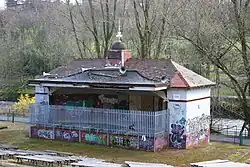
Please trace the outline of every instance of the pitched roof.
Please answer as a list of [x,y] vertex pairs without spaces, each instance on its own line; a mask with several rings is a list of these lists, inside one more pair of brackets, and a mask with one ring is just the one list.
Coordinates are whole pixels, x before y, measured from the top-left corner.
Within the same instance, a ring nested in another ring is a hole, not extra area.
[[[164,78],[168,78],[171,82],[171,87],[176,88],[186,88],[206,86],[211,86],[215,84],[215,83],[186,68],[169,59],[162,59],[158,60],[154,59],[146,59],[142,60],[134,59],[129,59],[125,64],[127,69],[131,69],[136,70],[143,76],[148,79],[153,81],[160,82]],[[106,63],[106,59],[85,59],[81,60],[76,60],[69,64],[65,66],[58,67],[50,72],[52,74],[56,74],[60,76],[65,77],[81,71],[81,68],[91,68],[100,69],[100,70],[104,68]]]
[[[173,61],[172,62],[173,66],[174,65],[178,72],[179,77],[182,81],[185,86],[190,87],[198,87],[206,85],[215,85],[215,83],[200,75],[180,65]],[[174,80],[175,82],[173,83],[177,83],[175,80],[175,78],[171,80]]]

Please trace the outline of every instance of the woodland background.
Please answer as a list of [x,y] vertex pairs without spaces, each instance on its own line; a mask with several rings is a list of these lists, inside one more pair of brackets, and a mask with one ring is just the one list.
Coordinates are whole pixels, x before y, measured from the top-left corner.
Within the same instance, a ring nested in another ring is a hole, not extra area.
[[[223,114],[234,113],[229,115],[245,120],[244,128],[250,124],[250,108],[248,96],[250,95],[250,0],[142,0],[68,0],[64,1],[38,0],[6,0],[6,8],[0,12],[0,100],[16,100],[21,93],[34,94],[33,89],[27,87],[27,80],[36,76],[77,59],[92,58],[104,58],[104,53],[116,39],[115,36],[118,30],[118,23],[120,19],[123,36],[123,41],[133,53],[133,57],[142,59],[149,58],[160,59],[170,58],[192,70],[218,83],[213,92],[213,103],[212,112],[220,110]],[[229,100],[221,100],[225,96],[235,96]]]

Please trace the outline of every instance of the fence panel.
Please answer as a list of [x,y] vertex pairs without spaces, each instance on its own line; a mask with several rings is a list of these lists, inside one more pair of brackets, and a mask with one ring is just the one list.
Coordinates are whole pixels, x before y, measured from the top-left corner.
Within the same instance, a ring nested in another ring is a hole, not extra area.
[[39,105],[35,104],[30,107],[30,123],[39,125],[48,126],[58,126],[67,128],[72,127],[80,129],[92,129],[111,133],[122,134],[141,135],[152,136],[156,133],[160,132],[164,132],[166,129],[166,115],[167,111],[163,110],[163,111],[150,112],[146,111],[138,111],[124,110],[112,109],[94,108],[63,106],[43,105]]

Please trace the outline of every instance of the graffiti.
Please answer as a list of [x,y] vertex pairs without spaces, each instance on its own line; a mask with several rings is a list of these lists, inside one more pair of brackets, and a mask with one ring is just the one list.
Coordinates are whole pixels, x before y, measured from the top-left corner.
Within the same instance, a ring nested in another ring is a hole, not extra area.
[[201,115],[203,116],[197,117],[190,119],[187,120],[187,124],[186,129],[187,129],[187,133],[196,133],[194,132],[198,133],[203,129],[209,129],[210,121],[210,116],[203,114]]
[[196,147],[200,145],[201,144],[207,144],[209,143],[210,133],[209,125],[210,123],[210,116],[208,116],[204,114],[201,115],[203,116],[193,118],[188,120],[187,121],[187,127],[186,125],[187,133],[187,148],[192,147]]
[[171,128],[170,141],[170,146],[176,148],[185,148],[186,136],[184,135],[185,129],[184,130],[185,126],[184,125],[178,124],[171,124]]
[[170,121],[169,123],[170,127],[169,132],[170,130],[169,137],[169,146],[175,148],[185,148],[186,144],[186,134],[185,130],[186,124],[186,113],[185,106],[181,104],[173,104],[173,110],[170,111]]
[[114,146],[123,147],[133,148],[137,149],[139,146],[139,142],[138,137],[128,136],[117,136],[114,135],[110,136],[110,144]]
[[56,132],[56,139],[62,140],[75,141],[79,141],[79,131],[75,130],[69,130],[61,129],[57,129]]
[[37,135],[39,138],[50,139],[54,139],[54,131],[52,130],[42,129],[38,129],[37,134]]
[[142,150],[151,151],[153,151],[154,147],[154,139],[152,138],[146,138],[146,140],[140,140],[139,144],[139,148]]
[[118,99],[114,98],[108,98],[103,95],[100,95],[99,98],[102,104],[106,103],[113,104],[117,104],[118,103]]
[[88,143],[93,144],[106,145],[107,143],[107,135],[105,134],[100,134],[88,133],[82,132],[81,137],[82,137],[82,141]]
[[195,133],[187,134],[187,139],[186,144],[187,148],[196,147],[200,146],[201,145],[207,145],[209,143],[210,139],[210,131],[209,129],[205,129],[203,132],[199,133]]
[[159,151],[168,145],[168,143],[167,136],[164,134],[162,134],[162,135],[155,138],[154,145],[156,151]]

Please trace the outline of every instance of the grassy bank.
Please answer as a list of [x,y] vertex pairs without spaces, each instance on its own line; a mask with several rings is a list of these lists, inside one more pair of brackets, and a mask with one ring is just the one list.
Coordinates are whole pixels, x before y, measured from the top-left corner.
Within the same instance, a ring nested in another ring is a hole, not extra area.
[[212,142],[209,146],[192,150],[173,150],[169,149],[164,151],[155,153],[151,152],[137,151],[127,150],[116,148],[112,148],[100,146],[90,145],[78,143],[74,143],[58,141],[40,140],[34,139],[30,139],[27,137],[28,133],[28,129],[27,125],[20,123],[16,123],[14,124],[6,122],[0,122],[0,126],[8,126],[8,129],[0,130],[0,141],[3,143],[13,144],[18,146],[23,149],[46,150],[46,149],[70,152],[74,153],[78,155],[86,155],[90,157],[101,158],[110,161],[119,162],[123,162],[126,160],[138,161],[151,162],[159,162],[177,166],[188,166],[189,163],[193,162],[209,160],[218,159],[225,159],[229,158],[234,159],[241,155],[249,149],[249,147],[242,147],[237,145],[220,143],[216,143]]

